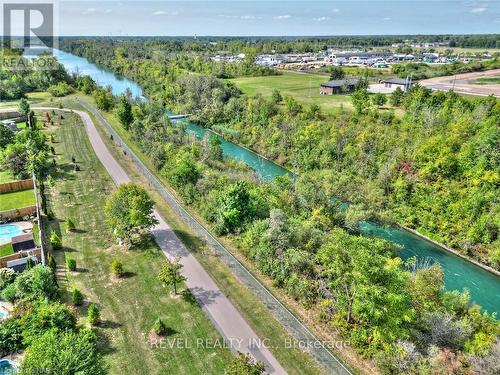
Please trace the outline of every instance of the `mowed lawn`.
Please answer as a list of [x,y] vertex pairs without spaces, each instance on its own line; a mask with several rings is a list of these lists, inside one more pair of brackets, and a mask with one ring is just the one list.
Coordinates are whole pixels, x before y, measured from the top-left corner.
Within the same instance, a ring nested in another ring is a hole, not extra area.
[[8,210],[26,207],[35,205],[35,197],[33,189],[28,189],[20,191],[13,192],[0,194],[0,211]]
[[348,108],[352,107],[350,95],[320,95],[319,90],[320,84],[329,81],[329,77],[325,75],[288,72],[283,72],[281,75],[260,77],[247,77],[228,80],[232,82],[246,94],[251,96],[260,94],[266,98],[271,98],[272,92],[276,89],[280,91],[283,96],[291,96],[303,104],[310,104],[314,103],[320,105],[324,111],[331,112],[341,107]]
[[[111,229],[106,226],[103,210],[105,199],[115,188],[109,176],[96,157],[86,135],[85,129],[76,115],[63,113],[64,118],[60,126],[53,126],[48,130],[55,134],[56,158],[58,169],[55,186],[47,189],[49,209],[53,211],[55,217],[48,226],[62,235],[64,251],[54,251],[58,269],[58,280],[63,292],[63,300],[70,301],[69,291],[76,287],[84,293],[87,301],[97,303],[101,310],[103,322],[98,330],[102,338],[101,347],[112,374],[222,374],[233,356],[227,349],[202,346],[198,346],[196,340],[220,340],[220,336],[202,310],[189,296],[173,297],[170,288],[163,287],[156,278],[165,256],[152,240],[139,249],[125,250],[117,245],[111,236]],[[171,331],[162,344],[155,347],[150,345],[147,335],[157,317],[162,318]],[[110,264],[114,258],[123,262],[127,276],[119,281],[110,278]],[[78,270],[73,273],[66,273],[64,267],[66,257],[76,259]],[[65,231],[65,222],[69,218],[76,224],[77,232],[69,234]],[[76,159],[81,171],[75,171],[71,161],[72,156]],[[85,308],[79,308],[82,324],[86,313]]]

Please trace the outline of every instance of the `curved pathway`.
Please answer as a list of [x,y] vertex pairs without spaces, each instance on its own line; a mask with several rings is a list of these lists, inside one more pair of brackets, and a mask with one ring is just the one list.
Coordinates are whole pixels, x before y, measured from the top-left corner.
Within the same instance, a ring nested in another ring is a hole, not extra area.
[[[258,345],[262,341],[252,329],[233,305],[225,296],[208,274],[175,234],[155,209],[154,214],[159,223],[152,231],[153,236],[168,259],[180,258],[179,262],[183,265],[182,274],[187,278],[186,284],[202,308],[211,320],[225,341],[225,346],[230,346],[231,350],[249,353],[256,359],[264,363],[266,367],[266,371],[271,374],[286,374],[286,372],[265,345]],[[91,118],[87,112],[76,110],[71,111],[79,115],[85,126],[91,144],[98,158],[117,185],[132,182],[125,171],[113,157],[104,143]],[[33,107],[34,110],[61,110],[57,108],[43,107]],[[71,110],[62,109],[69,112]]]

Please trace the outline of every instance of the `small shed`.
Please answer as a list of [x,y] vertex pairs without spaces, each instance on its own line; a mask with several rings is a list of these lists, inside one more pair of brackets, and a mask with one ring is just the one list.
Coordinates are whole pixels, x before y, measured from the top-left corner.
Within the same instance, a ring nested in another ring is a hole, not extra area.
[[347,79],[333,80],[320,84],[320,95],[328,95],[345,93],[354,91],[357,84],[359,80],[354,78],[350,78],[352,79]]
[[22,251],[26,251],[35,249],[36,245],[34,241],[33,233],[25,233],[27,234],[22,234],[11,238],[12,246],[15,253]]
[[383,83],[386,88],[390,88],[395,89],[398,87],[405,91],[409,88],[410,84],[410,83],[407,79],[395,78],[390,78],[388,79],[383,79],[379,81],[382,85]]

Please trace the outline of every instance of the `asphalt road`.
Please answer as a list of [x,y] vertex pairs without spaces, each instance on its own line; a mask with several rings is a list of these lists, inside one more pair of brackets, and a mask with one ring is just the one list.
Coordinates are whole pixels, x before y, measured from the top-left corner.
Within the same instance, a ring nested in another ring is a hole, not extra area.
[[[172,260],[177,258],[183,266],[182,273],[187,279],[186,284],[202,308],[211,320],[221,335],[225,340],[225,344],[230,346],[232,350],[251,354],[256,359],[264,363],[266,367],[266,371],[271,374],[286,374],[286,372],[266,346],[264,339],[258,337],[238,311],[222,292],[196,259],[188,250],[155,209],[154,214],[159,223],[152,231],[153,236],[167,258]],[[83,111],[73,110],[73,112],[79,115],[85,126],[91,144],[97,156],[117,185],[131,182],[131,179],[110,153],[97,130],[89,114]],[[36,110],[61,110],[57,108],[40,107],[32,107]]]

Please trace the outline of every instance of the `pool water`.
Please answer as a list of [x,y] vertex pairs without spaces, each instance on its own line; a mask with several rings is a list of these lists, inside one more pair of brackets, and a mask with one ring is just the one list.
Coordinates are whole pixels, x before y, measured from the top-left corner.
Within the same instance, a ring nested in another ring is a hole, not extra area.
[[0,309],[0,321],[6,319],[8,315],[8,312],[1,308]]
[[6,360],[0,360],[0,375],[8,375],[17,374],[17,370],[16,368],[10,361]]
[[12,237],[16,236],[21,234],[22,232],[21,228],[17,225],[7,224],[2,224],[4,225],[0,225],[0,245],[5,244],[10,242]]

